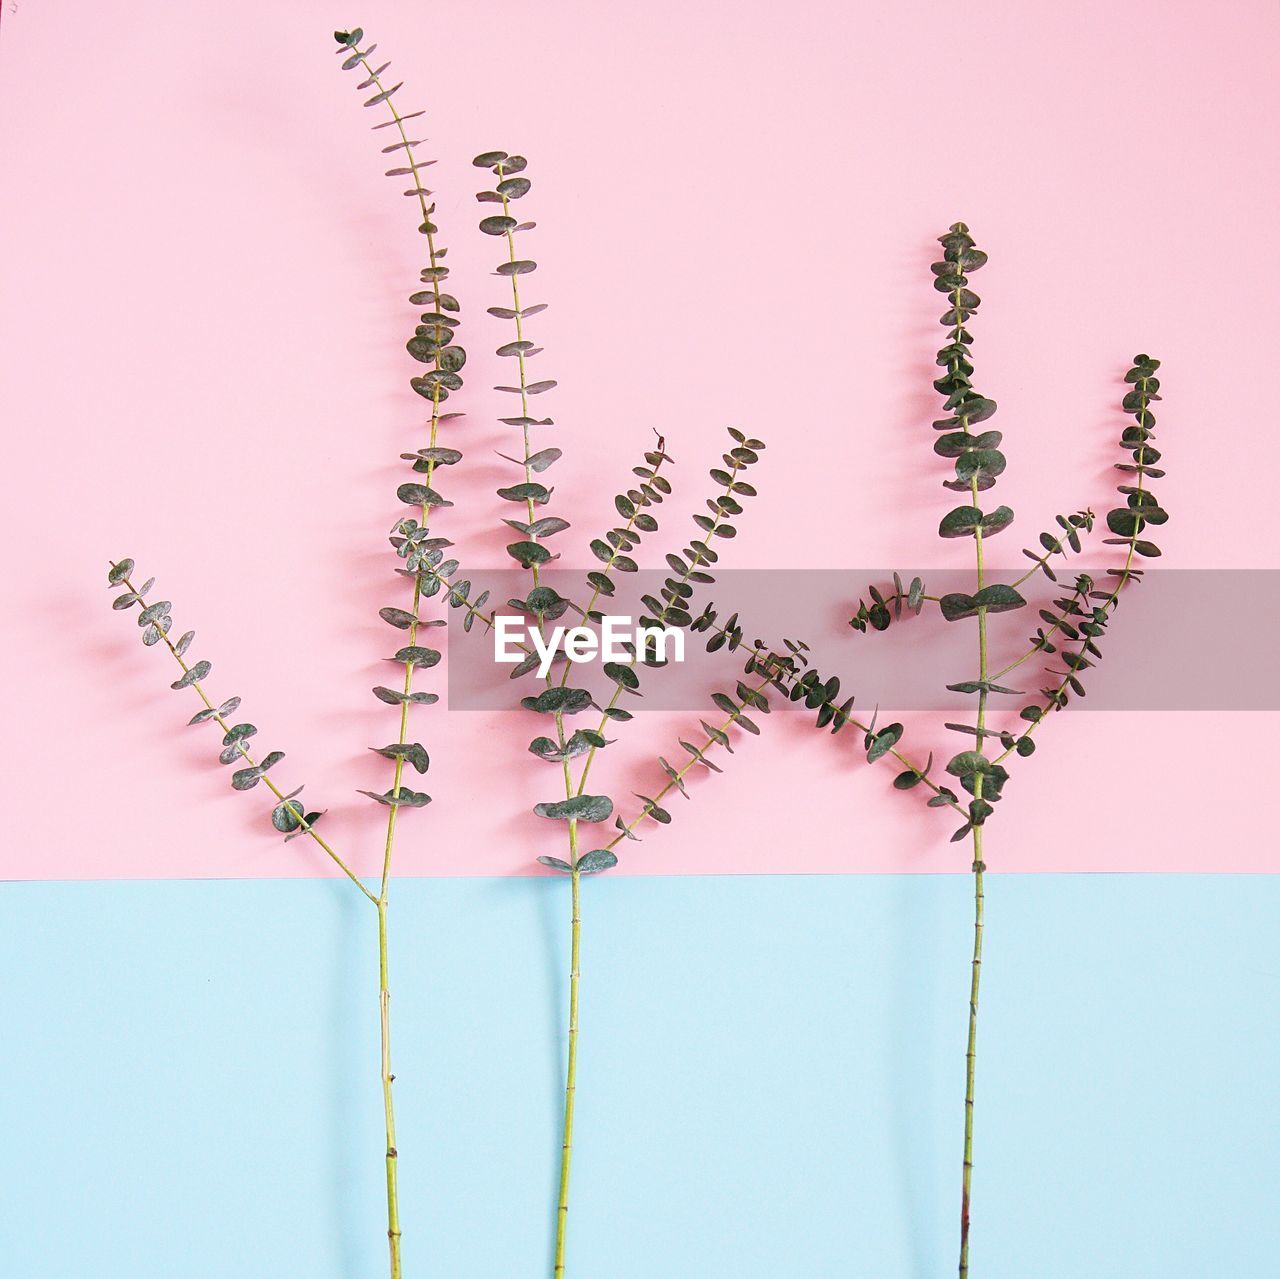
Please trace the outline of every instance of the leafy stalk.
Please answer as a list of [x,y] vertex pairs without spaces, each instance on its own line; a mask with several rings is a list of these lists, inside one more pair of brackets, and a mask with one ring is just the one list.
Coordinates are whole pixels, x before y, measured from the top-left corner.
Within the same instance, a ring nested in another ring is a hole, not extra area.
[[[1159,398],[1158,362],[1143,353],[1133,358],[1122,408],[1135,419],[1120,437],[1132,460],[1117,464],[1127,481],[1119,487],[1126,504],[1107,513],[1108,543],[1126,548],[1122,567],[1107,572],[1115,580],[1111,590],[1096,589],[1093,577],[1080,573],[1071,592],[1039,612],[1041,622],[1025,652],[993,672],[988,618],[1027,606],[1018,588],[1040,573],[1055,582],[1052,558],[1081,550],[1081,536],[1093,530],[1094,517],[1089,509],[1056,518],[1060,532],[1040,534],[1041,552],[1025,551],[1033,566],[1010,584],[989,581],[985,542],[1012,524],[1013,513],[1006,505],[984,512],[978,495],[992,487],[1005,468],[1001,432],[979,427],[996,413],[996,403],[974,390],[969,320],[980,303],[967,278],[987,261],[961,222],[942,235],[943,259],[932,266],[936,288],[948,296],[949,307],[941,318],[949,333],[936,361],[944,370],[933,386],[944,396],[947,416],[936,422],[935,453],[955,461],[955,477],[943,485],[966,496],[967,502],[944,515],[938,530],[942,538],[973,537],[975,550],[975,590],[930,597],[918,577],[906,588],[896,573],[890,594],[872,587],[849,622],[855,631],[884,630],[905,612],[918,613],[926,603],[935,604],[947,622],[977,619],[978,659],[976,677],[946,687],[977,698],[974,722],[945,726],[974,738],[974,748],[960,751],[947,762],[946,770],[971,797],[966,805],[952,788],[929,780],[932,758],[921,768],[899,751],[902,724],[877,729],[877,716],[864,724],[852,714],[853,697],[840,701],[840,680],[808,668],[806,644],[787,640],[786,647],[801,659],[777,683],[816,714],[815,725],[836,734],[849,723],[861,730],[868,763],[891,757],[905,766],[893,784],[904,791],[924,783],[930,807],[950,808],[967,818],[951,839],[971,839],[974,886],[961,1199],[960,1276],[968,1279],[972,1190],[977,1028],[985,923],[984,832],[1009,777],[1004,761],[1034,752],[1033,733],[1048,715],[1084,693],[1083,674],[1100,655],[1099,643],[1127,583],[1142,577],[1135,560],[1161,555],[1147,531],[1169,518],[1150,491],[1150,481],[1161,477],[1151,404]],[[1063,666],[1055,683],[1042,690],[1042,701],[1022,707],[1020,732],[991,725],[990,698],[1019,695],[997,681],[1040,654],[1057,655]],[[690,628],[710,634],[707,649],[734,648],[743,641],[737,615],[720,625],[710,605]],[[987,749],[992,738],[1001,744],[999,753]]]
[[423,597],[422,555],[448,542],[429,536],[430,514],[435,507],[449,505],[432,487],[437,466],[456,464],[462,454],[439,446],[439,424],[453,414],[441,413],[442,402],[462,384],[459,374],[467,356],[453,340],[460,303],[440,287],[449,270],[442,261],[447,251],[437,244],[438,230],[422,172],[431,162],[420,159],[416,150],[422,140],[410,138],[405,123],[424,112],[401,113],[393,98],[402,85],[386,86],[382,79],[389,63],[376,67],[369,61],[375,46],[360,48],[363,31],[335,32],[344,71],[361,68],[367,75],[357,88],[376,91],[364,104],[367,109],[385,105],[389,118],[373,128],[393,128],[398,139],[382,149],[404,161],[386,171],[389,177],[408,176],[413,184],[404,194],[416,202],[421,217],[419,232],[426,237],[428,264],[420,276],[427,289],[412,294],[411,303],[426,307],[406,350],[429,371],[411,379],[411,387],[430,404],[426,446],[404,457],[423,480],[399,485],[397,499],[417,509],[416,517],[398,520],[393,544],[404,559],[413,584],[410,609],[384,608],[379,614],[390,626],[407,631],[407,643],[389,659],[403,667],[399,689],[379,687],[373,691],[380,700],[399,707],[396,741],[374,750],[393,762],[392,786],[386,793],[362,792],[388,809],[379,890],[377,897],[380,1034],[380,1074],[384,1115],[387,1221],[390,1273],[393,1279],[402,1277],[402,1233],[398,1197],[398,1152],[393,1095],[388,950],[389,891],[400,808],[424,808],[431,796],[403,785],[406,762],[422,774],[430,765],[425,746],[409,738],[409,708],[437,701],[436,695],[414,691],[415,670],[430,668],[440,660],[440,653],[419,643],[420,608]]
[[136,587],[130,578],[136,563],[130,558],[110,562],[108,586],[126,588],[112,601],[115,611],[139,607],[138,625],[143,629],[142,640],[147,647],[163,641],[183,673],[171,686],[174,690],[193,688],[204,707],[191,718],[190,725],[214,722],[223,732],[221,764],[239,763],[244,766],[232,774],[233,790],[250,790],[261,781],[279,802],[271,814],[272,826],[289,840],[302,833],[311,838],[368,899],[377,899],[315,828],[323,812],[308,812],[295,800],[302,787],[285,795],[266,773],[285,756],[274,750],[257,762],[246,743],[259,731],[252,723],[231,724],[229,720],[242,701],[236,696],[215,705],[202,686],[213,666],[207,659],[189,665],[184,656],[195,637],[195,631],[185,632],[176,642],[170,639],[172,624],[170,601],[147,603],[145,598],[154,585],[154,578]]
[[[501,421],[521,429],[523,483],[499,490],[500,498],[524,504],[526,521],[507,521],[524,539],[508,546],[508,554],[531,574],[532,588],[522,606],[541,631],[546,621],[564,614],[568,601],[541,583],[540,567],[555,558],[542,543],[542,539],[568,528],[568,522],[556,517],[539,518],[534,507],[548,503],[551,491],[533,478],[560,459],[559,449],[532,452],[530,427],[552,425],[552,419],[532,417],[529,398],[553,390],[557,383],[552,379],[529,380],[527,364],[541,352],[526,336],[525,320],[544,309],[544,305],[524,305],[518,279],[536,270],[536,261],[517,255],[515,236],[534,225],[520,222],[511,213],[513,201],[523,198],[532,187],[529,179],[520,175],[528,167],[525,158],[491,150],[476,157],[473,164],[490,170],[497,179],[493,189],[477,193],[478,201],[501,205],[501,213],[481,219],[480,231],[504,239],[508,257],[496,270],[510,281],[511,305],[489,308],[491,314],[514,323],[514,340],[499,346],[497,355],[515,360],[517,384],[497,387],[498,391],[519,396],[520,414]],[[540,752],[544,759],[561,763],[565,801],[536,806],[540,815],[566,820],[571,894],[569,1016],[559,1193],[557,1209],[554,1274],[558,1277],[564,1274],[576,1090],[579,1025],[581,930],[581,874],[608,868],[597,853],[579,856],[578,820],[596,820],[595,813],[612,802],[605,797],[577,797],[589,801],[575,804],[569,749],[564,727],[565,703],[550,705],[556,739]],[[551,672],[547,672],[547,694],[569,692],[563,679],[556,690]]]
[[914,615],[919,615],[925,602],[937,603],[938,597],[924,594],[924,581],[918,576],[913,578],[909,586],[904,588],[900,575],[896,571],[893,575],[893,589],[887,597],[874,584],[868,587],[871,604],[860,598],[857,611],[849,622],[851,628],[864,634],[869,628],[876,631],[886,631],[892,622],[901,618],[904,608]]
[[[1017,658],[1012,659],[992,675],[992,681],[998,681],[1040,653],[1051,654],[1057,651],[1054,641],[1078,639],[1077,621],[1085,614],[1083,606],[1092,588],[1092,578],[1086,574],[1079,574],[1070,594],[1053,601],[1053,609],[1040,609],[1039,617],[1044,626],[1037,626],[1028,646]],[[1020,745],[1020,754],[1031,754],[1031,749]]]
[[1040,571],[1051,581],[1057,581],[1049,562],[1054,555],[1065,555],[1070,551],[1079,553],[1082,547],[1081,531],[1087,534],[1093,530],[1094,516],[1092,510],[1086,509],[1067,516],[1059,515],[1055,517],[1062,531],[1056,535],[1043,531],[1039,538],[1042,549],[1040,553],[1027,549],[1023,549],[1023,555],[1032,560],[1032,566],[1011,584],[1015,589]]
[[[571,882],[570,999],[559,1195],[557,1204],[554,1272],[558,1279],[565,1271],[580,1027],[581,875],[603,872],[617,865],[613,845],[581,851],[580,824],[604,821],[614,812],[610,797],[586,793],[585,787],[596,752],[606,746],[605,727],[631,717],[618,704],[623,692],[638,692],[637,653],[626,663],[605,663],[604,672],[616,685],[596,730],[581,729],[566,738],[565,719],[593,705],[589,692],[569,686],[567,664],[557,683],[549,671],[543,693],[523,699],[526,708],[553,716],[556,738],[535,737],[530,752],[561,768],[565,799],[536,805],[539,816],[566,822],[567,860],[548,855],[538,859],[545,865],[568,874]],[[572,606],[568,600],[542,582],[539,568],[553,558],[540,540],[570,526],[556,517],[538,517],[534,507],[548,502],[551,491],[533,478],[559,460],[559,450],[531,451],[530,428],[552,424],[550,419],[531,416],[529,400],[556,387],[554,380],[529,381],[527,365],[540,351],[526,336],[525,320],[544,307],[524,304],[518,280],[536,270],[536,262],[517,253],[515,237],[533,225],[516,221],[510,208],[530,190],[525,158],[493,150],[475,157],[476,166],[490,169],[497,179],[493,189],[477,193],[481,203],[499,203],[502,212],[482,219],[481,231],[504,238],[508,255],[497,271],[510,280],[512,305],[488,308],[493,315],[514,322],[514,340],[498,348],[498,355],[515,359],[516,383],[496,389],[520,397],[520,414],[501,420],[522,430],[523,454],[515,462],[523,468],[523,482],[498,491],[502,499],[524,504],[526,521],[506,521],[525,539],[508,547],[508,554],[531,573],[533,585],[526,600],[511,602],[533,618],[539,629]],[[656,449],[645,454],[645,467],[634,468],[640,484],[615,498],[615,507],[624,523],[590,545],[602,568],[587,575],[592,592],[585,609],[577,609],[588,623],[601,620],[595,610],[600,597],[614,594],[613,572],[634,572],[638,567],[630,554],[644,534],[658,529],[652,510],[672,490],[659,470],[668,459],[661,437]],[[755,490],[739,480],[738,473],[757,459],[760,444],[734,432],[736,444],[726,456],[725,490],[709,504],[713,517],[695,516],[706,539],[732,535],[726,517],[742,511],[734,493],[750,496]],[[644,599],[655,618],[640,618],[641,625],[687,624],[691,619],[683,607],[689,585],[717,556],[704,539],[695,539],[677,579],[668,579],[664,604]],[[571,760],[584,753],[585,757],[576,782]],[[533,663],[525,661],[512,673],[518,675]]]
[[[736,535],[731,518],[743,512],[737,497],[753,497],[757,491],[742,478],[747,469],[756,463],[764,446],[760,440],[747,440],[740,431],[729,430],[734,443],[722,459],[725,469],[712,467],[711,478],[722,487],[720,493],[705,503],[712,514],[694,516],[700,533],[680,555],[668,555],[667,562],[673,574],[665,579],[660,599],[648,595],[641,598],[649,614],[640,618],[641,627],[691,626],[693,619],[688,610],[695,584],[707,584],[714,580],[709,570],[719,558],[711,541]],[[615,683],[614,691],[603,712],[596,734],[602,739],[600,745],[593,744],[584,762],[577,789],[581,795],[597,751],[603,746],[603,733],[609,722],[630,719],[630,714],[617,708],[623,692],[638,693],[639,681],[635,671],[639,655],[634,653],[627,664],[606,664],[605,672]],[[589,574],[589,582],[611,594],[613,581],[606,574],[616,566],[634,572],[636,565],[629,557],[620,557],[608,544],[598,541],[592,543],[592,550],[606,565],[605,572]],[[643,490],[615,499],[620,514],[635,517],[639,504],[657,496],[648,483],[641,486]],[[611,541],[616,544],[620,530],[612,530]],[[651,483],[658,480],[655,470]],[[655,455],[646,455],[647,462]]]
[[[854,695],[840,701],[841,679],[837,675],[824,679],[815,669],[808,669],[808,645],[800,641],[786,640],[783,645],[791,655],[778,671],[776,687],[788,695],[791,702],[803,701],[806,709],[817,711],[815,726],[821,730],[829,727],[833,736],[849,725],[863,734],[863,747],[869,764],[884,758],[896,761],[905,770],[894,777],[894,789],[906,790],[922,784],[931,794],[929,805],[964,812],[955,793],[930,779],[933,762],[932,753],[922,766],[897,748],[905,730],[898,722],[879,728],[875,714],[868,723],[853,713]],[[742,633],[735,616],[719,624],[714,606],[709,604],[690,626],[693,631],[711,633],[706,646],[711,653],[726,646],[732,652],[742,643]],[[756,652],[768,650],[758,638],[754,643]]]
[[576,825],[570,825],[571,930],[570,983],[565,1092],[563,1110],[561,1160],[558,1194],[554,1263],[553,1272],[557,1279],[564,1275],[565,1267],[570,1180],[577,1082],[581,925],[581,869],[578,864],[576,840]]
[[761,728],[745,713],[750,708],[768,715],[770,706],[764,689],[781,687],[785,675],[793,669],[792,659],[756,648],[747,660],[746,674],[759,673],[761,677],[753,684],[738,683],[736,698],[724,693],[712,694],[713,703],[728,715],[717,727],[702,721],[706,739],[698,746],[682,740],[678,743],[692,758],[678,770],[660,756],[659,762],[668,779],[653,797],[637,794],[644,803],[640,813],[627,823],[618,820],[618,833],[605,847],[610,851],[624,839],[638,839],[633,830],[646,818],[664,825],[671,823],[671,815],[660,803],[673,789],[690,798],[684,781],[695,766],[700,765],[714,772],[723,771],[705,755],[717,745],[732,753],[729,729],[739,728],[758,736]]
[[[1136,421],[1123,431],[1119,445],[1131,454],[1131,460],[1115,466],[1134,480],[1118,486],[1126,504],[1108,511],[1107,526],[1116,536],[1103,541],[1126,548],[1121,568],[1108,570],[1108,575],[1115,579],[1111,590],[1094,589],[1093,579],[1082,575],[1077,584],[1074,625],[1068,624],[1067,634],[1075,647],[1068,650],[1064,644],[1061,656],[1066,668],[1057,684],[1043,690],[1043,702],[1024,707],[1020,715],[1029,722],[1021,738],[994,760],[998,765],[1016,747],[1020,753],[1031,753],[1020,745],[1031,741],[1032,734],[1051,712],[1065,708],[1071,696],[1084,697],[1083,673],[1100,655],[1099,642],[1126,586],[1141,579],[1143,572],[1134,565],[1139,558],[1158,558],[1161,554],[1160,547],[1149,538],[1148,527],[1163,525],[1169,517],[1150,489],[1150,480],[1163,477],[1164,471],[1155,465],[1162,457],[1152,443],[1156,419],[1150,405],[1159,399],[1160,381],[1155,375],[1161,361],[1140,353],[1125,376],[1132,389],[1125,395],[1122,406]],[[1081,606],[1086,598],[1098,601],[1087,611]]]
[[989,439],[977,440],[969,432],[970,424],[991,417],[996,404],[973,391],[970,358],[971,337],[965,325],[981,300],[968,287],[967,273],[984,266],[986,255],[976,249],[964,223],[956,223],[941,239],[944,248],[943,261],[934,266],[937,288],[948,293],[951,305],[941,320],[949,329],[949,343],[938,353],[948,372],[937,384],[952,416],[934,425],[952,435],[957,477],[947,487],[968,489],[971,505],[948,514],[939,529],[943,537],[970,533],[974,539],[976,591],[972,599],[977,622],[979,668],[977,678],[976,744],[974,750],[954,758],[950,766],[971,789],[970,820],[962,830],[971,833],[973,851],[974,905],[974,939],[971,970],[967,1045],[959,1275],[966,1279],[968,1268],[975,1098],[976,1043],[984,926],[984,891],[983,824],[993,808],[984,795],[987,780],[986,733],[987,704],[990,691],[984,537],[998,533],[1013,520],[1006,506],[987,516],[979,509],[979,490],[992,486],[1006,463],[997,448],[999,432],[988,432]]

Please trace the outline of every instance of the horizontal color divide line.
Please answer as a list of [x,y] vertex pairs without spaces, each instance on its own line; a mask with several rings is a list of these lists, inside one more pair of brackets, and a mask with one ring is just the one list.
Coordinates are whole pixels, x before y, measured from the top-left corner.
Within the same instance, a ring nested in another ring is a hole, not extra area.
[[[820,871],[816,870],[688,872],[684,873],[613,870],[609,874],[609,879],[674,880],[830,879],[967,878],[972,872],[967,868],[946,869]],[[158,884],[281,884],[330,881],[346,882],[341,872],[319,874],[277,875],[105,876],[23,877],[0,876],[0,885],[96,884],[101,885]],[[1181,879],[1210,878],[1269,879],[1280,873],[1280,866],[1273,870],[1193,869],[1096,869],[1064,870],[1056,868],[1003,870],[989,865],[984,872],[987,878],[1032,878],[1063,876],[1072,878],[1107,877],[1113,878],[1170,877]],[[536,869],[505,874],[393,874],[390,882],[444,881],[556,880],[562,875]],[[370,873],[363,878],[373,881],[379,877]]]

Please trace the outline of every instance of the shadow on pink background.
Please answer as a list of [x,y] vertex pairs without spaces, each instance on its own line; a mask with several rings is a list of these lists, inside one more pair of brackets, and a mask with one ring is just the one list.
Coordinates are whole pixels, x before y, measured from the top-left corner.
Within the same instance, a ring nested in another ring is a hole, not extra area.
[[[406,598],[382,536],[398,513],[399,452],[425,442],[404,348],[423,248],[353,87],[332,56],[332,28],[362,21],[405,83],[402,109],[425,107],[441,229],[463,305],[467,416],[443,441],[464,450],[441,524],[476,570],[503,563],[497,484],[509,481],[495,346],[509,335],[483,308],[505,300],[469,157],[494,146],[530,156],[531,300],[541,300],[539,376],[556,377],[557,510],[575,523],[559,547],[572,564],[612,518],[612,499],[658,428],[679,463],[652,557],[685,541],[729,424],[768,440],[760,491],[727,561],[741,567],[967,564],[969,546],[936,539],[947,471],[931,452],[939,300],[928,277],[937,233],[963,218],[990,255],[976,324],[978,385],[999,401],[1009,467],[999,492],[1019,518],[992,554],[1009,566],[1057,513],[1110,501],[1123,369],[1139,349],[1162,357],[1166,566],[1277,568],[1269,524],[1274,435],[1266,399],[1278,254],[1273,166],[1262,162],[1277,124],[1273,57],[1280,18],[1272,4],[1219,6],[1207,32],[1199,5],[1106,3],[1054,11],[998,5],[819,5],[778,13],[764,4],[378,6],[90,6],[26,0],[6,7],[0,41],[4,166],[0,381],[6,426],[7,759],[3,874],[19,878],[324,875],[329,865],[305,840],[281,846],[259,794],[232,796],[211,733],[184,729],[196,699],[169,692],[173,664],[108,607],[106,559],[132,554],[214,665],[213,695],[239,694],[264,746],[288,752],[276,776],[328,809],[326,835],[365,871],[379,864],[381,819],[355,789],[386,789],[389,769],[365,748],[394,738],[394,712],[369,696],[397,639],[375,613]],[[1274,713],[1067,713],[1046,726],[1037,755],[1018,766],[988,844],[995,870],[1271,871],[1275,839],[1249,777],[1274,740]],[[740,747],[722,777],[699,779],[673,826],[627,848],[624,873],[964,871],[968,852],[946,843],[954,822],[889,789],[892,774],[790,719]],[[432,757],[430,810],[408,816],[397,869],[419,875],[523,873],[560,838],[528,810],[555,793],[557,776],[524,753],[540,724],[511,714],[432,709],[414,718]],[[669,713],[628,725],[592,775],[615,798],[662,783],[655,757],[695,730],[697,715]],[[911,717],[908,735],[945,752],[937,717]],[[876,693],[859,688],[855,636],[841,673],[869,710]]]

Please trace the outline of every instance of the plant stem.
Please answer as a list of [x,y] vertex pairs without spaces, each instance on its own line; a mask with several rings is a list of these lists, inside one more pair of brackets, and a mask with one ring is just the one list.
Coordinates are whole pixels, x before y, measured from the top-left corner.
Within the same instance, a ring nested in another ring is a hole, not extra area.
[[385,888],[377,903],[379,944],[379,995],[381,1038],[381,1072],[386,1141],[386,1176],[389,1254],[391,1279],[401,1279],[401,1234],[398,1205],[397,1151],[392,1086],[395,1076],[391,1073],[388,968],[387,902]]
[[[394,1078],[391,1068],[388,963],[388,895],[397,824],[405,757],[399,753],[395,758],[379,894],[377,900],[379,942],[380,1073],[384,1107],[386,1143],[387,1228],[391,1279],[402,1279],[401,1232],[398,1201],[398,1157],[392,1089]],[[400,139],[400,146],[411,170],[431,267],[430,287],[437,315],[441,309],[438,251],[431,222],[432,209],[423,190],[421,168],[403,118],[390,98],[384,100]],[[417,644],[419,610],[422,600],[422,578],[415,574],[408,640],[410,646]],[[440,388],[437,384],[432,391],[428,435],[429,448],[437,445],[440,420]],[[408,744],[408,701],[400,705],[397,745]],[[368,62],[367,55],[360,60],[369,77],[369,83],[381,93],[385,90],[378,72]],[[402,691],[407,696],[413,688],[414,663],[405,662]],[[428,528],[431,508],[424,501],[419,511],[419,527]],[[432,458],[426,465],[425,488],[431,489],[436,462]],[[435,323],[435,340],[443,338],[443,324]]]
[[[968,1279],[970,1215],[972,1184],[977,1022],[984,923],[983,855],[982,816],[979,810],[972,827],[974,894],[974,946],[971,971],[966,1058],[965,1104],[959,1272],[960,1279]],[[978,753],[985,756],[985,732],[989,674],[986,607],[978,607],[977,612],[979,655],[979,687],[976,722],[977,732],[976,747]],[[985,585],[983,530],[980,526],[975,529],[976,587],[980,593]],[[984,771],[979,771],[974,776],[973,801],[980,810],[983,801]],[[970,480],[971,504],[977,508],[979,489],[976,478]],[[960,430],[968,433],[968,419],[961,415]],[[954,300],[959,308],[958,290]]]
[[[577,820],[571,818],[568,823],[569,861],[572,885],[570,1003],[559,1198],[557,1214],[554,1273],[557,1279],[564,1275],[569,1188],[576,1081],[579,994],[580,910],[580,872],[576,869],[578,860]],[[523,465],[526,484],[533,481],[530,447],[529,402],[522,308],[517,274],[511,273],[510,280],[517,347],[517,362],[522,423]],[[573,787],[571,767],[567,756],[563,761],[563,776],[566,800],[573,797]],[[555,712],[557,740],[562,752],[566,744],[562,713]],[[509,264],[517,261],[514,237],[510,229],[505,234]],[[535,501],[529,496],[525,501],[528,525],[536,521]],[[540,587],[540,571],[537,562],[530,565],[530,575],[535,588]],[[510,217],[510,201],[504,192],[501,197],[502,215]],[[504,178],[504,167],[499,162],[497,169],[500,184]],[[535,617],[538,630],[542,630],[543,622],[541,614]],[[545,682],[550,688],[555,677],[549,671]],[[529,533],[529,541],[539,542],[538,535]]]
[[961,1221],[961,1239],[959,1269],[960,1279],[967,1279],[969,1272],[969,1232],[972,1172],[977,1020],[984,926],[984,898],[982,856],[982,826],[973,829],[974,864],[974,941],[971,974],[968,1035],[966,1057],[966,1082]]
[[[390,997],[388,974],[388,892],[398,804],[391,804],[379,895],[376,902],[378,917],[380,1040],[380,1070],[384,1109],[386,1150],[387,1230],[391,1279],[402,1279],[401,1232],[398,1202],[398,1151],[396,1143],[394,1107],[392,1088],[394,1077],[391,1068]],[[398,795],[404,757],[396,758],[394,792]],[[405,741],[405,714],[408,705],[402,704],[400,741]],[[406,663],[406,692],[412,676],[412,666]],[[419,592],[415,583],[415,598]]]
[[565,1272],[565,1256],[576,1088],[579,1006],[581,916],[580,901],[580,873],[574,869],[571,875],[572,902],[569,1013],[567,1059],[564,1103],[562,1148],[555,1248],[554,1279],[562,1279]]

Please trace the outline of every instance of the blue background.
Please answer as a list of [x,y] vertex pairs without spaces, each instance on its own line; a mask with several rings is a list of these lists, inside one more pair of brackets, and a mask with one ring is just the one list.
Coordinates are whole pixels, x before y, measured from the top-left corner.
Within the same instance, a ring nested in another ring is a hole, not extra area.
[[[602,878],[584,883],[583,1039],[570,1246],[570,1279],[829,1277],[929,1279],[954,1274],[970,921],[968,877]],[[371,1278],[386,1273],[373,909],[343,881],[6,884],[0,894],[3,1020],[2,1273],[29,1279]],[[1280,1248],[1280,928],[1280,877],[991,876],[979,1054],[974,1279],[1165,1279],[1276,1275]],[[548,1276],[557,1167],[568,899],[562,879],[401,880],[393,888],[393,1003],[407,1276]]]

